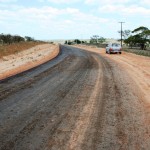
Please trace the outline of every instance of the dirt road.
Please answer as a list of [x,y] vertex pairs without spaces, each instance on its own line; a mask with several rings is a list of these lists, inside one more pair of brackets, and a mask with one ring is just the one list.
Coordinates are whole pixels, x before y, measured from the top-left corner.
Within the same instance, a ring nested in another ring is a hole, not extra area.
[[104,53],[104,50],[84,48],[87,50],[65,46],[61,46],[61,52],[55,59],[29,71],[23,73],[9,79],[0,82],[0,150],[7,150],[13,149],[18,150],[75,150],[117,150],[121,149],[136,150],[146,150],[150,149],[150,59],[147,58],[125,53],[122,55],[109,55]]

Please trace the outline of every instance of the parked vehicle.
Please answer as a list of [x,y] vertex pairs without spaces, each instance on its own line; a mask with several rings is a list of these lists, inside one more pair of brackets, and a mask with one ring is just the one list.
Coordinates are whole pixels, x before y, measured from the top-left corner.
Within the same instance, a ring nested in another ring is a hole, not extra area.
[[122,50],[121,45],[117,43],[111,43],[107,45],[106,48],[106,53],[110,54],[113,53],[117,53],[121,54],[122,52],[121,53]]

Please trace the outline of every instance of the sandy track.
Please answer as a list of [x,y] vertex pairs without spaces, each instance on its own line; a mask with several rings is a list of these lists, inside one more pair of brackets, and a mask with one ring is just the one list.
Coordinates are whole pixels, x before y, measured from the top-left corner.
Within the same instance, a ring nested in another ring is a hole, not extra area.
[[[93,150],[100,149],[110,150],[115,149],[149,149],[150,145],[150,129],[149,125],[150,121],[149,98],[149,89],[146,88],[149,84],[149,63],[149,59],[144,57],[136,56],[132,54],[114,55],[105,55],[104,50],[94,49],[82,50],[77,48],[61,46],[61,52],[57,58],[32,70],[23,73],[13,78],[1,82],[0,93],[0,149],[16,149],[21,150],[31,149],[59,150],[57,149],[68,150],[73,149],[77,150],[84,149],[82,150],[89,149]],[[138,64],[138,59],[143,60],[143,63]],[[138,81],[134,78],[138,76]],[[145,66],[141,68],[140,64]],[[135,67],[136,65],[140,68]]]
[[0,59],[0,80],[4,79],[6,78],[17,74],[30,69],[48,61],[54,58],[58,55],[59,51],[59,46],[57,45],[47,44],[43,44],[34,47],[27,50],[25,50],[16,54],[11,55],[3,57],[4,58]]

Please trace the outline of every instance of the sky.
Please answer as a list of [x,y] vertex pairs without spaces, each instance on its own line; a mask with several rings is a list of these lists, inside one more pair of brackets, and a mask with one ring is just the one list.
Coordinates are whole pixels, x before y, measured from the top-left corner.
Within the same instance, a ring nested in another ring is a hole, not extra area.
[[105,38],[113,38],[117,39],[120,36],[118,32],[120,29],[120,21],[126,22],[123,25],[123,30],[133,30],[140,26],[145,26],[150,28],[150,0],[89,0],[0,0],[0,33],[25,36],[29,36],[33,37],[38,40],[66,39],[89,39],[93,35],[97,35],[101,36]]

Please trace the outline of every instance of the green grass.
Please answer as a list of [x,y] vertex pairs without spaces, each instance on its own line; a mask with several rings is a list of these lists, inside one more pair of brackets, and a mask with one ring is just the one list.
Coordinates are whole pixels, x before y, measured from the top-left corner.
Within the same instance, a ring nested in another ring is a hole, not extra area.
[[142,55],[145,56],[150,57],[150,50],[145,50],[131,49],[123,48],[123,51],[133,53],[138,55]]

